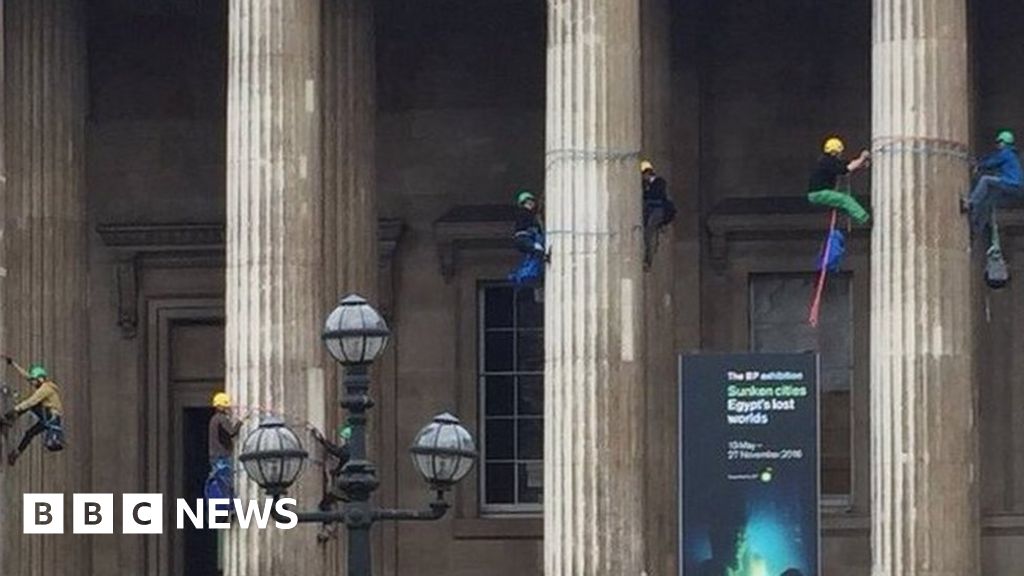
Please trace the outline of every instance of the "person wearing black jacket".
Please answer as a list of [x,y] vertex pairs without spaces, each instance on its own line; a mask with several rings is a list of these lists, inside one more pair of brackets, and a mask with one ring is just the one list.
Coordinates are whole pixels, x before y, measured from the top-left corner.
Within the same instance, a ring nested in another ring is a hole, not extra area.
[[530,191],[521,191],[517,196],[517,206],[514,233],[514,237],[516,248],[525,255],[539,255],[543,257],[545,253],[543,242],[543,229],[539,217],[536,197]]
[[644,264],[647,269],[652,263],[653,255],[657,248],[657,241],[659,232],[674,219],[676,212],[675,205],[668,196],[666,179],[655,172],[654,165],[645,159],[640,165],[642,184],[644,241]]

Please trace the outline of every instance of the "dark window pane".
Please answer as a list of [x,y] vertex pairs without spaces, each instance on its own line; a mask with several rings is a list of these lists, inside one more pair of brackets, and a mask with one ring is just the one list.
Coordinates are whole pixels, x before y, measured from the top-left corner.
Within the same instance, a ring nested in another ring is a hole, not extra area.
[[543,403],[544,397],[543,380],[543,376],[522,376],[518,378],[518,414],[523,415],[535,415],[539,416],[543,414]]
[[516,292],[516,309],[517,317],[516,319],[518,328],[543,328],[543,304],[536,302],[536,296],[533,289],[521,289]]
[[486,497],[486,502],[492,504],[510,504],[514,503],[515,488],[515,472],[514,465],[510,463],[506,464],[497,464],[491,463],[486,465],[485,475],[486,479],[485,493]]
[[505,328],[511,328],[513,324],[513,289],[510,287],[489,287],[484,290],[485,306],[485,327],[490,328],[502,327]]
[[485,345],[485,370],[489,372],[504,372],[513,370],[513,332],[491,332],[486,334]]
[[486,416],[509,416],[513,415],[515,393],[514,384],[514,379],[510,376],[489,376],[485,378],[485,406]]
[[536,330],[522,331],[517,332],[517,371],[543,371],[544,355],[543,335],[542,331]]
[[521,460],[528,459],[543,459],[543,419],[521,418],[517,420],[518,446],[518,453],[516,457]]
[[543,473],[543,462],[519,463],[518,488],[518,499],[519,503],[542,503],[544,474]]
[[485,422],[486,428],[485,432],[486,436],[486,460],[505,460],[514,458],[514,419],[498,419],[488,418]]

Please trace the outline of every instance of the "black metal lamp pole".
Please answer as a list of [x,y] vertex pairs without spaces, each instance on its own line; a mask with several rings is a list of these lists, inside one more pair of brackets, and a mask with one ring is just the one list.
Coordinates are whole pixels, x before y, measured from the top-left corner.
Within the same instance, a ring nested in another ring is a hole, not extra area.
[[339,404],[348,411],[347,423],[353,429],[349,444],[350,458],[340,474],[336,488],[349,499],[341,503],[338,509],[330,511],[297,511],[298,521],[305,523],[344,524],[348,531],[348,576],[371,576],[371,554],[370,529],[375,522],[381,520],[438,520],[446,514],[449,505],[443,498],[443,491],[437,490],[436,500],[430,503],[427,509],[419,510],[394,509],[377,507],[370,502],[371,495],[379,486],[375,465],[366,459],[366,438],[367,410],[374,405],[368,393],[369,384],[368,365],[346,366],[344,377],[345,392]]
[[[375,522],[383,520],[438,520],[445,515],[449,507],[444,498],[445,491],[463,478],[472,467],[476,457],[472,435],[459,424],[458,419],[448,413],[439,415],[418,434],[411,451],[416,466],[435,491],[436,497],[424,510],[380,508],[371,503],[371,496],[379,485],[375,465],[367,459],[366,448],[367,412],[374,404],[369,395],[369,366],[386,348],[390,333],[383,318],[358,295],[349,295],[329,316],[322,337],[330,353],[344,368],[340,405],[347,411],[347,423],[352,432],[348,443],[349,457],[330,493],[344,495],[332,502],[333,510],[295,511],[300,523],[344,524],[348,531],[348,576],[371,576],[371,548],[369,532]],[[301,463],[307,455],[294,433],[279,418],[265,421],[247,437],[240,460],[245,464],[247,473],[276,500],[282,497],[301,471]],[[277,466],[264,469],[260,463],[273,460]],[[262,442],[263,435],[273,436],[273,442]],[[277,471],[277,475],[268,478],[267,470]],[[262,449],[264,445],[281,448]]]

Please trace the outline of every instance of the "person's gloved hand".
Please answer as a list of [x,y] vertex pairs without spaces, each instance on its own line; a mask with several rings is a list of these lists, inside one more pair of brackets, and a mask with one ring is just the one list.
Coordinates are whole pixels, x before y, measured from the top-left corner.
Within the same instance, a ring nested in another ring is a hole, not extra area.
[[13,360],[12,357],[8,356],[4,356],[4,359],[8,365],[9,365],[13,364]]
[[17,412],[12,409],[3,414],[2,419],[6,422],[13,422],[17,416]]

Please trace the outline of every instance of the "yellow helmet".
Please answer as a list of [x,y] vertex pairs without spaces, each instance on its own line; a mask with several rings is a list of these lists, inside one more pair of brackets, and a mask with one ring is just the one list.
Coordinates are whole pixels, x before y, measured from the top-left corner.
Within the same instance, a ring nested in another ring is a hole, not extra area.
[[213,396],[212,401],[212,406],[215,408],[226,408],[231,405],[230,398],[227,393],[223,392],[218,392]]
[[653,164],[649,160],[644,160],[640,162],[640,171],[641,173],[645,172],[649,170],[653,170],[654,168]]
[[827,139],[823,147],[824,153],[829,154],[841,154],[845,148],[844,144],[840,138],[836,137],[832,137]]

